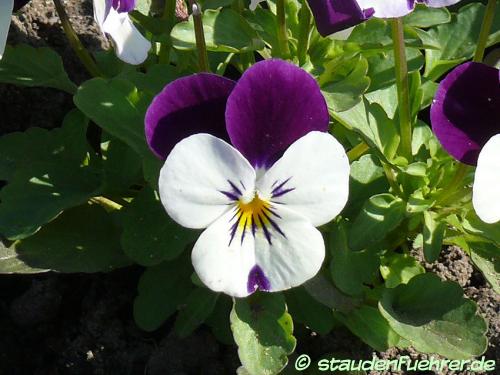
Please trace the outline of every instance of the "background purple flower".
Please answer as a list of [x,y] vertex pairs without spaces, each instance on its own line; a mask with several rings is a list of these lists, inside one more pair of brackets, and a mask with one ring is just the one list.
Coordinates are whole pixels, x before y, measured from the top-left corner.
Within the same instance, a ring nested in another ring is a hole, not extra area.
[[446,76],[440,84],[431,107],[431,121],[433,130],[445,150],[456,159],[466,164],[475,165],[479,154],[485,143],[494,135],[500,133],[500,93],[499,70],[481,63],[469,62],[457,67]]

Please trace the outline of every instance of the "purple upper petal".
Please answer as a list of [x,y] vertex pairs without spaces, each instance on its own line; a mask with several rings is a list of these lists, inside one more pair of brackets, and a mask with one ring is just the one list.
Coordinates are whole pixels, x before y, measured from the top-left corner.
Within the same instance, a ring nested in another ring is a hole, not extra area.
[[110,0],[113,8],[120,13],[126,12],[130,12],[134,10],[136,5],[136,0]]
[[356,25],[364,21],[372,16],[374,12],[372,8],[362,10],[356,0],[307,0],[308,2],[314,17],[318,31],[323,37],[348,28]]
[[327,105],[318,85],[311,75],[294,65],[281,60],[266,60],[258,63],[249,68],[242,76],[228,99],[226,113],[226,124],[228,133],[232,143],[250,162],[255,167],[268,167],[295,141],[311,131],[327,131],[329,120]]
[[199,133],[209,133],[225,140],[229,139],[226,131],[224,117],[227,99],[235,85],[234,81],[213,74],[201,73],[178,79],[167,85],[154,99],[147,111],[145,119],[145,131],[148,144],[154,153],[164,160],[179,141],[191,135]]
[[480,151],[484,144],[494,135],[500,133],[500,86],[498,69],[480,63],[468,62],[457,67],[447,75],[440,84],[431,109],[431,121],[433,130],[445,150],[456,159],[466,164],[475,165]]

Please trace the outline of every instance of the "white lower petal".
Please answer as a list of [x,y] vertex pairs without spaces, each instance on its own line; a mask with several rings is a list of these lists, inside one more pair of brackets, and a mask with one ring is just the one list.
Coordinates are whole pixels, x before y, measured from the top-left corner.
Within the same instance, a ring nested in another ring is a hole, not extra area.
[[277,206],[275,211],[280,217],[272,218],[280,229],[280,233],[272,227],[270,231],[270,242],[262,232],[257,232],[255,239],[255,257],[256,263],[262,270],[269,283],[269,291],[279,291],[288,289],[302,284],[316,275],[320,269],[325,255],[325,247],[323,238],[320,232],[306,219],[285,208]]
[[104,22],[101,27],[104,32],[110,35],[114,42],[117,56],[123,61],[130,64],[137,65],[143,63],[146,59],[151,48],[151,44],[136,28],[127,13],[120,13],[111,7]]
[[347,201],[349,190],[349,178],[350,168],[347,156],[342,145],[330,134],[316,131],[309,133],[292,144],[283,155],[257,182],[257,189],[263,197],[267,197],[272,201],[285,205],[287,208],[304,216],[315,226],[322,225],[330,221],[341,212]]
[[480,219],[487,223],[494,223],[500,220],[500,133],[491,138],[482,149],[478,159],[473,188],[473,205],[476,212]]
[[392,18],[401,17],[406,15],[410,13],[413,9],[409,7],[409,3],[408,0],[356,0],[362,9],[373,8],[375,12],[373,16],[379,18]]
[[11,17],[13,9],[14,0],[1,0],[0,3],[0,59],[2,59],[5,48],[11,21]]
[[272,292],[285,290],[302,284],[317,274],[321,267],[325,254],[324,242],[321,233],[311,225],[307,219],[285,208],[279,207],[273,207],[273,211],[277,214],[270,215],[273,224],[269,223],[263,228],[258,228],[253,232],[249,226],[244,233],[240,228],[234,235],[232,230],[235,220],[233,211],[228,212],[211,225],[203,232],[193,248],[192,261],[197,274],[203,283],[212,290],[225,293],[235,297],[244,297],[259,289]]
[[192,251],[192,263],[197,274],[203,283],[209,288],[218,292],[222,292],[235,297],[244,297],[250,294],[248,290],[248,276],[252,268],[255,264],[254,238],[250,235],[242,242],[239,236],[231,241],[230,227],[232,222],[233,212],[227,212],[211,225],[201,234]]
[[223,192],[232,192],[231,181],[244,196],[253,195],[255,180],[255,171],[246,159],[232,146],[220,139],[208,134],[197,134],[184,139],[176,145],[167,158],[160,172],[159,187],[161,200],[169,215],[182,226],[190,228],[205,228],[230,209],[231,200]]

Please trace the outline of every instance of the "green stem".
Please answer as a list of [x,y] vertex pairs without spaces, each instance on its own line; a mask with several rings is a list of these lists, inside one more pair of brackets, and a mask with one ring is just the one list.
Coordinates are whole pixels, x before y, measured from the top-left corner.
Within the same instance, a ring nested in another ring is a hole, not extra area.
[[485,10],[485,12],[477,45],[473,61],[477,62],[481,62],[483,60],[484,54],[487,44],[489,34],[491,30],[492,25],[495,13],[496,5],[496,0],[489,0]]
[[286,23],[285,6],[285,0],[277,0],[276,6],[277,8],[278,33],[279,56],[286,59],[290,56],[290,52],[288,42],[288,36]]
[[172,46],[170,35],[172,29],[174,25],[175,21],[176,0],[165,0],[164,10],[163,12],[162,19],[165,23],[167,28],[166,32],[168,36],[168,40],[163,43],[160,48],[159,59],[160,64],[170,64],[170,53]]
[[206,46],[203,24],[202,19],[202,14],[201,10],[200,5],[193,0],[190,0],[190,5],[191,7],[194,24],[196,42],[196,46],[198,51],[199,67],[199,72],[210,72],[208,57]]
[[361,142],[346,153],[350,162],[352,162],[360,158],[363,154],[367,152],[370,148],[366,143],[362,142]]
[[105,208],[108,212],[116,210],[120,210],[123,206],[109,199],[102,196],[98,196],[90,198],[90,202],[101,205],[104,209]]
[[301,0],[301,8],[299,12],[299,27],[298,44],[297,48],[298,52],[299,65],[303,66],[306,62],[307,57],[307,53],[309,46],[309,42],[311,26],[311,13],[306,0]]
[[397,182],[395,173],[394,172],[390,166],[384,162],[381,161],[382,166],[390,186],[393,190],[399,197],[403,198],[403,192]]
[[412,130],[410,108],[408,74],[403,26],[402,18],[396,18],[392,20],[392,35],[394,47],[396,81],[398,97],[398,108],[400,124],[400,132],[401,142],[400,146],[402,155],[410,162],[412,158],[411,148]]
[[92,57],[81,42],[78,36],[74,30],[65,9],[60,0],[53,0],[55,5],[56,10],[62,23],[63,29],[70,45],[80,60],[87,70],[92,76],[97,77],[102,76],[102,75],[98,67]]

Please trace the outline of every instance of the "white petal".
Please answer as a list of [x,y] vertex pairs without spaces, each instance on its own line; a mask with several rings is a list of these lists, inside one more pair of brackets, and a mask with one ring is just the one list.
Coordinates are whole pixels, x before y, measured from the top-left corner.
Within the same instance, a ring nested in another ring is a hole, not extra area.
[[478,159],[473,188],[473,206],[480,219],[487,223],[494,223],[500,220],[500,134],[492,137],[485,145],[481,151]]
[[94,18],[99,27],[104,34],[103,26],[104,28],[104,23],[109,12],[111,8],[111,3],[110,1],[102,0],[94,0],[93,3]]
[[232,146],[220,139],[208,134],[196,134],[184,139],[176,145],[167,158],[160,172],[159,187],[161,200],[169,215],[182,226],[190,228],[205,228],[230,209],[231,200],[221,191],[232,191],[230,180],[244,196],[251,194],[253,197],[255,182],[255,171],[246,159]]
[[251,0],[249,8],[250,10],[255,11],[256,8],[258,4],[265,1],[266,0]]
[[291,210],[304,216],[316,227],[330,221],[341,212],[347,201],[349,189],[349,174],[350,168],[347,156],[342,146],[334,137],[327,133],[314,131],[309,133],[292,144],[284,154],[257,182],[257,189],[260,195],[273,201],[284,205]]
[[257,232],[255,238],[255,262],[262,270],[265,277],[269,282],[269,291],[282,291],[300,285],[315,276],[320,269],[325,255],[325,247],[322,235],[307,219],[281,206],[275,206],[275,212],[279,215],[271,218],[280,229],[280,233],[274,228],[270,228],[270,242],[264,235],[262,231]]
[[151,43],[139,32],[130,19],[127,13],[118,13],[115,9],[111,8],[104,22],[101,27],[104,32],[109,34],[115,43],[115,48],[117,56],[123,61],[130,64],[137,65],[143,63],[146,59],[151,48]]
[[203,283],[211,289],[218,292],[222,292],[235,297],[244,297],[250,294],[248,290],[248,276],[255,263],[254,239],[251,235],[246,237],[242,243],[239,237],[230,242],[230,228],[234,212],[230,211],[223,215],[205,230],[200,236],[193,249],[192,256],[192,263],[197,274]]
[[14,3],[14,0],[1,0],[0,3],[0,59],[2,58],[5,48],[9,29],[11,21],[11,17]]
[[461,1],[462,0],[428,0],[427,5],[427,6],[436,8],[448,6],[455,4]]
[[347,40],[352,33],[352,32],[354,29],[354,27],[349,27],[351,28],[348,28],[332,34],[333,35],[328,36],[328,38],[335,40]]
[[375,12],[373,16],[379,18],[392,18],[401,17],[406,15],[413,11],[413,8],[410,8],[408,0],[356,0],[362,9],[373,8]]

